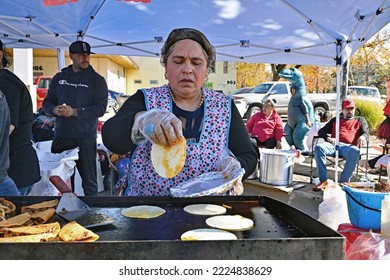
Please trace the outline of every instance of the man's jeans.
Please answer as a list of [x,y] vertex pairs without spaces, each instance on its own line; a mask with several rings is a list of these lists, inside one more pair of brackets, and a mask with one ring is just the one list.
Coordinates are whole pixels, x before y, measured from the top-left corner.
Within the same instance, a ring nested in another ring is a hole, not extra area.
[[0,196],[19,196],[19,192],[13,180],[9,177],[8,177],[1,183],[0,184]]
[[[359,147],[349,144],[340,143],[339,150],[339,156],[346,160],[343,171],[341,173],[339,182],[349,182],[356,167],[360,156],[360,151]],[[326,164],[326,157],[329,156],[335,157],[335,146],[330,143],[326,142],[316,145],[314,153],[320,182],[322,182],[328,179]]]

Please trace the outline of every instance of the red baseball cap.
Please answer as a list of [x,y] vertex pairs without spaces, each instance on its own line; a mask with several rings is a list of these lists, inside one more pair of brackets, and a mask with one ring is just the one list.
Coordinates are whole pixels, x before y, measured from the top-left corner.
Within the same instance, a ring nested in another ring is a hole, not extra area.
[[342,109],[355,108],[355,104],[353,100],[349,99],[344,99],[342,102]]

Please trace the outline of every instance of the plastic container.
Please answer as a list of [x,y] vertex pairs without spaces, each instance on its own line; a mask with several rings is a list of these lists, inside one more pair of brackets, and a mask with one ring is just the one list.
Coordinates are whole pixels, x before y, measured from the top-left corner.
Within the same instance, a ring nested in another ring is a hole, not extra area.
[[381,215],[382,201],[385,197],[390,195],[386,193],[372,192],[361,190],[344,185],[343,184],[343,189],[346,193],[347,202],[348,208],[348,213],[350,220],[351,224],[358,228],[376,230],[380,230],[381,226]]
[[381,234],[387,237],[390,237],[390,195],[386,195],[382,201],[381,216]]

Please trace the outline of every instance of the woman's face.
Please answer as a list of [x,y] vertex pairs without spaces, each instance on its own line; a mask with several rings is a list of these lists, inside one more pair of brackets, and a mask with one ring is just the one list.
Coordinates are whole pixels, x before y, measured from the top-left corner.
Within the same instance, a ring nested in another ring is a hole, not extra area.
[[271,104],[267,103],[265,103],[262,109],[263,112],[267,117],[271,115],[273,110],[273,108]]
[[207,78],[207,58],[201,46],[195,41],[188,39],[184,39],[175,43],[174,48],[167,60],[166,67],[166,73],[171,88],[174,94],[179,95],[186,95],[197,94]]

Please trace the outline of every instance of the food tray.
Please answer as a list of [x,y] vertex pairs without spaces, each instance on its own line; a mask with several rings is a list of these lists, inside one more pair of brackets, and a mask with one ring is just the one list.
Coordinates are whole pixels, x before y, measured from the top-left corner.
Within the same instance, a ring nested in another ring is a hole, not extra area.
[[[344,259],[345,242],[343,236],[306,214],[284,203],[265,196],[222,196],[196,198],[144,197],[79,197],[85,202],[96,210],[116,220],[115,224],[91,229],[100,236],[98,241],[91,243],[78,242],[14,243],[0,243],[0,259]],[[227,207],[227,215],[238,214],[253,220],[255,225],[252,229],[241,232],[234,232],[239,240],[228,240],[184,242],[180,240],[181,234],[189,230],[197,228],[208,227],[205,222],[207,216],[190,215],[183,210],[184,206],[196,203],[212,203]],[[166,214],[160,217],[146,220],[125,218],[120,214],[121,210],[131,206],[144,204],[160,206],[166,210]],[[19,212],[21,206],[51,199],[54,197],[14,197],[9,199],[16,204]],[[60,217],[53,217],[64,224]]]

